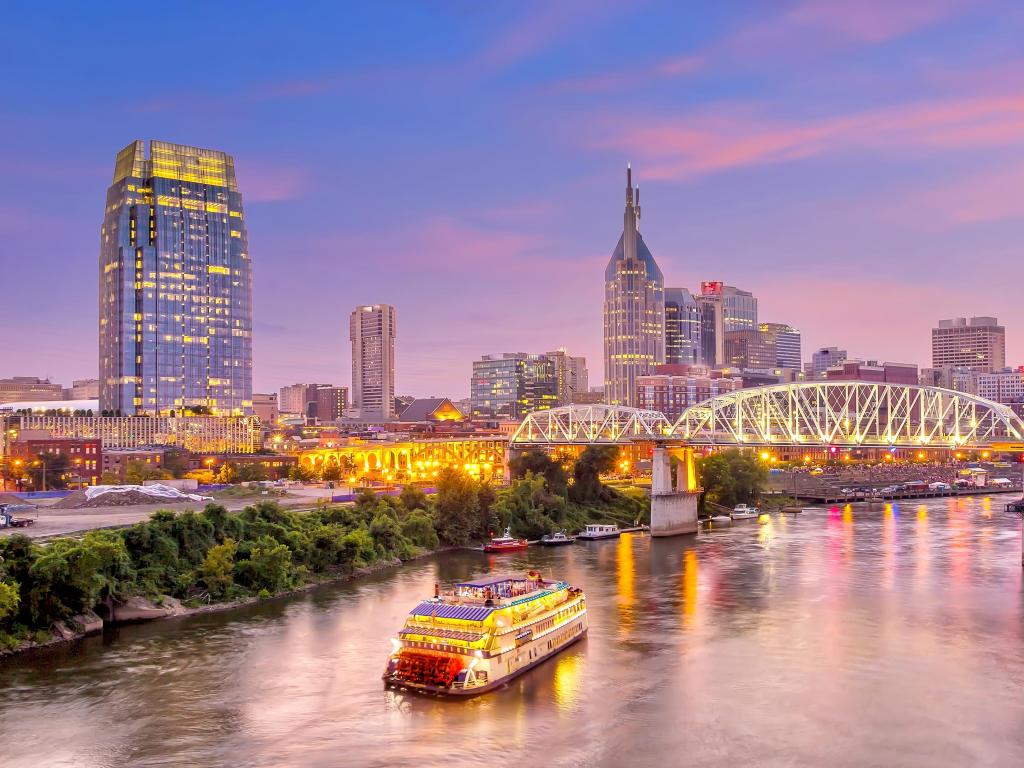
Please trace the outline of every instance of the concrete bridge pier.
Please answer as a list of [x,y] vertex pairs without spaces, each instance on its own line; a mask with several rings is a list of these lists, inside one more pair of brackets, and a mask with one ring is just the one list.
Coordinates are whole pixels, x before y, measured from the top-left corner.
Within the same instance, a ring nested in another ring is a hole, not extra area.
[[664,445],[659,444],[654,447],[652,466],[651,518],[651,536],[662,537],[698,533],[697,504],[700,491],[696,483],[692,449],[686,448],[681,450],[676,489],[673,487],[671,473],[671,455]]

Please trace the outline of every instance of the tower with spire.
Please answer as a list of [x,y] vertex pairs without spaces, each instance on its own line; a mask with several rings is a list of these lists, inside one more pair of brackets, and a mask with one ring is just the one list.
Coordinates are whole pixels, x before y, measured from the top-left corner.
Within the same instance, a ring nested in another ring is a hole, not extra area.
[[605,397],[609,404],[637,406],[636,378],[653,371],[654,366],[664,362],[665,354],[664,325],[665,304],[663,275],[640,233],[640,210],[639,187],[633,187],[631,166],[627,165],[627,178],[623,233],[606,267],[603,317],[604,329]]

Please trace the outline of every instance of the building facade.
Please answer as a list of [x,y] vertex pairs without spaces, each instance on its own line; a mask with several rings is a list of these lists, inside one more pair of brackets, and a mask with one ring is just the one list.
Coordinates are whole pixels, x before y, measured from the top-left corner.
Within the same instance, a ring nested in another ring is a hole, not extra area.
[[29,401],[38,402],[64,399],[64,390],[62,386],[37,377],[28,377],[17,376],[8,378],[0,379],[0,403]]
[[345,411],[349,407],[348,396],[348,388],[331,385],[318,385],[315,390],[316,411],[313,415],[322,421],[332,421],[344,418]]
[[774,338],[768,334],[755,330],[727,331],[724,335],[724,356],[722,362],[725,366],[743,369],[770,369],[776,367],[777,350]]
[[975,379],[974,393],[981,397],[1000,403],[1011,406],[1018,415],[1024,416],[1024,365],[1015,370],[1008,370],[992,373],[976,374]]
[[775,362],[773,367],[777,367],[800,370],[802,366],[801,341],[801,334],[799,330],[787,324],[762,322],[758,324],[758,333],[764,340],[775,348]]
[[606,267],[603,324],[605,389],[606,403],[631,406],[637,403],[636,378],[653,371],[654,366],[665,361],[665,303],[663,274],[639,232],[640,216],[639,189],[632,186],[631,171],[628,167],[623,233]]
[[851,360],[844,361],[826,370],[824,378],[830,381],[867,381],[885,383],[915,385],[919,383],[920,376],[917,364]]
[[386,304],[359,306],[350,315],[350,339],[352,347],[352,403],[360,409],[361,418],[392,418],[395,414],[395,370],[394,343],[396,328],[396,313],[394,307]]
[[499,355],[486,355],[473,363],[471,386],[471,410],[473,420],[501,420],[516,421],[535,411],[552,408],[558,405],[558,383],[553,362],[545,355],[521,353],[506,353]]
[[252,412],[252,275],[244,213],[232,157],[223,152],[151,140],[147,156],[145,142],[135,141],[118,154],[101,230],[99,339],[100,409],[120,415],[167,415],[202,406],[214,415],[241,416]]
[[[688,366],[667,366],[661,367],[666,371],[638,377],[638,407],[662,412],[668,419],[675,421],[688,407],[718,395],[743,388],[743,379],[737,376],[723,376],[716,372],[711,372],[701,366],[695,366],[688,372],[681,371]],[[676,368],[677,372],[667,372]]]
[[684,288],[665,288],[665,364],[694,365],[702,363],[701,328],[700,312],[696,301],[690,292]]
[[253,407],[254,413],[265,427],[272,426],[277,423],[280,412],[278,406],[278,393],[253,393]]
[[63,481],[70,485],[96,485],[101,477],[103,452],[100,440],[93,438],[57,438],[44,434],[34,435],[30,431],[21,433],[18,439],[11,442],[7,455],[14,461],[28,465],[38,460],[41,464],[36,468],[41,482],[44,475],[46,482],[39,484],[49,486],[54,485],[53,473],[58,471],[56,457],[62,458],[60,471]]
[[992,317],[974,317],[970,318],[956,318],[939,321],[938,327],[932,329],[932,368],[941,368],[949,366],[959,366],[971,368],[974,372],[989,373],[1002,370],[1005,366],[1005,328],[999,325],[997,319]]
[[78,380],[73,380],[71,387],[64,390],[64,398],[67,400],[99,400],[99,379],[80,379]]

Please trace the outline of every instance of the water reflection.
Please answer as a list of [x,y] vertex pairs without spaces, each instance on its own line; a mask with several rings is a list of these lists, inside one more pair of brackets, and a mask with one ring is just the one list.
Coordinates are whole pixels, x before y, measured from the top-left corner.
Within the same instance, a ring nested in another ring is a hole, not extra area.
[[[628,535],[614,541],[489,557],[479,553],[449,552],[353,583],[223,614],[137,627],[0,665],[0,722],[8,737],[0,743],[0,765],[9,768],[45,766],[447,766],[659,766],[698,764],[961,766],[1024,764],[1024,700],[1015,681],[1024,679],[1020,521],[995,502],[964,499],[870,509],[860,505],[711,530],[696,538],[660,539]],[[441,582],[524,567],[563,577],[587,588],[591,630],[586,639],[492,695],[466,701],[441,701],[382,690],[380,672],[390,641],[409,608]]]

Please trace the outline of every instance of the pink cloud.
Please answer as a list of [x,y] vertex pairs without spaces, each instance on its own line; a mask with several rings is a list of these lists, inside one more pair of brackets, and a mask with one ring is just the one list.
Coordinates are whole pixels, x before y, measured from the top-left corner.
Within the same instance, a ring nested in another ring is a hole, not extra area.
[[861,112],[800,122],[763,116],[755,105],[736,105],[674,118],[615,119],[604,123],[603,132],[592,141],[593,146],[645,160],[649,165],[644,174],[656,178],[692,178],[728,169],[792,161],[830,153],[871,150],[973,149],[1017,144],[1024,121],[1024,94],[966,96],[935,102],[869,109]]
[[1006,167],[992,168],[964,176],[937,186],[932,186],[922,191],[903,196],[900,216],[905,217],[909,212],[915,221],[968,224],[1016,219],[1024,219],[1024,195],[1020,194],[1024,186],[1024,164],[1019,163]]
[[681,77],[696,73],[703,69],[706,63],[704,57],[692,55],[670,57],[647,66],[636,66],[615,71],[586,76],[561,78],[541,87],[542,91],[550,93],[590,93],[603,92],[626,88],[637,83],[648,83],[654,80]]
[[310,173],[305,169],[293,166],[283,166],[258,158],[247,157],[242,159],[236,158],[236,166],[239,177],[239,186],[243,193],[244,202],[278,202],[302,197],[311,187]]

